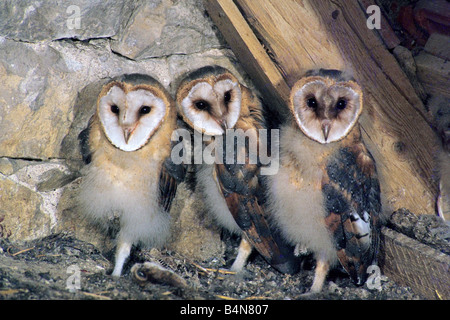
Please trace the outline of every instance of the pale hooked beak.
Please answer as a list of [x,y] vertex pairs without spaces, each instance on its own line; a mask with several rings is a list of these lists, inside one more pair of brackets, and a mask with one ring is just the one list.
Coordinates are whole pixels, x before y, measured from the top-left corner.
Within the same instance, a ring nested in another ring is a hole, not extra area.
[[327,141],[331,125],[331,121],[329,120],[323,120],[322,123],[322,130],[324,137],[325,141]]
[[134,128],[130,127],[125,127],[123,130],[125,143],[128,144],[128,141],[130,137],[134,130]]

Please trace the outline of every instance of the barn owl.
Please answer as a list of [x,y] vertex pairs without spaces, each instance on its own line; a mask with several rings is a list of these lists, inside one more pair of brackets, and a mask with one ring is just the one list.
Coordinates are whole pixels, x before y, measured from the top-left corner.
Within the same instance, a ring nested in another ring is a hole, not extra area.
[[127,74],[114,79],[103,87],[98,97],[96,111],[90,120],[87,128],[79,134],[82,156],[86,163],[86,173],[81,183],[78,198],[82,211],[95,222],[104,226],[115,217],[120,220],[120,230],[118,234],[113,276],[120,276],[125,262],[129,256],[132,245],[162,246],[169,235],[169,212],[177,187],[177,183],[183,179],[184,168],[173,164],[170,159],[171,145],[170,137],[176,126],[176,110],[173,100],[164,88],[151,76],[139,74]]
[[380,189],[374,160],[362,141],[358,122],[363,106],[363,94],[359,85],[342,71],[321,69],[311,71],[294,85],[290,94],[289,107],[292,118],[280,126],[280,168],[278,174],[268,177],[269,206],[274,223],[289,242],[312,253],[316,261],[315,274],[310,293],[320,292],[330,268],[339,262],[358,286],[365,283],[367,266],[375,263],[379,245],[380,221]]
[[[258,152],[251,152],[250,141],[259,141],[258,130],[264,128],[261,102],[247,87],[239,83],[235,76],[226,69],[219,66],[207,66],[189,73],[182,79],[177,87],[175,99],[179,114],[189,129],[203,135],[202,150],[207,150],[213,143],[220,144],[227,150],[223,155],[231,150],[237,155],[241,150],[246,156],[245,161],[238,163],[237,156],[230,161],[223,160],[224,156],[214,163],[203,162],[196,165],[196,178],[198,186],[209,212],[220,226],[231,232],[242,236],[237,256],[230,269],[237,272],[243,269],[254,247],[274,268],[282,272],[292,273],[289,251],[279,240],[276,233],[271,231],[263,207],[263,200],[260,196],[264,194],[260,182],[261,163],[251,163],[250,158]],[[248,134],[249,142],[244,145],[239,145],[237,140],[226,139],[239,132]]]

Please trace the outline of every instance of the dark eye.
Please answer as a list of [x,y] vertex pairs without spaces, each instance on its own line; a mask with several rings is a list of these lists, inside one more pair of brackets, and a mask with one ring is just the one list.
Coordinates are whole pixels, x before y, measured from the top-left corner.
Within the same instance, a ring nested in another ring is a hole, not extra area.
[[111,112],[115,114],[119,114],[120,111],[117,105],[111,105]]
[[205,110],[209,108],[209,103],[203,100],[198,100],[200,101],[195,102],[195,105],[197,109],[201,110]]
[[150,113],[151,109],[151,107],[147,106],[142,106],[139,111],[140,114],[142,115]]
[[316,109],[318,104],[317,103],[316,99],[313,97],[307,99],[307,103],[308,107],[313,108],[311,109]]
[[336,107],[338,110],[342,110],[346,108],[347,104],[347,101],[343,99],[339,99],[336,105]]
[[225,91],[224,98],[224,102],[226,103],[230,102],[231,98],[231,93],[232,92],[228,91],[226,93]]

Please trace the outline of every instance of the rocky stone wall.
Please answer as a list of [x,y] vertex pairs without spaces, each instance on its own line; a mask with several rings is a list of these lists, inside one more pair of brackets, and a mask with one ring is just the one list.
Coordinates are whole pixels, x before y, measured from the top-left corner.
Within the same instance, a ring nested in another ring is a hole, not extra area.
[[[14,241],[35,239],[59,232],[70,232],[79,238],[104,248],[113,247],[113,242],[86,223],[79,213],[74,199],[83,166],[78,146],[77,136],[93,113],[99,88],[111,78],[122,74],[139,72],[152,75],[171,91],[170,84],[185,72],[209,64],[218,64],[230,69],[247,84],[251,85],[205,12],[201,0],[142,0],[138,1],[124,0],[83,0],[61,1],[52,0],[20,1],[0,1],[0,102],[0,237]],[[182,184],[172,210],[174,235],[170,247],[193,259],[203,260],[221,256],[224,250],[219,231],[205,214],[201,201]]]

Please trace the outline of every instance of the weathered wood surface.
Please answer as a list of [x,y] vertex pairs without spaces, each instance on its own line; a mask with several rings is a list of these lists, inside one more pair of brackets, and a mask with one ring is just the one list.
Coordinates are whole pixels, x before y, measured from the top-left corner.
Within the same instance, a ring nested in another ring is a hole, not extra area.
[[[392,49],[399,45],[401,41],[400,40],[396,35],[385,16],[384,15],[380,9],[381,16],[380,14],[380,20],[381,18],[380,24],[381,28],[377,30],[381,38],[388,49]],[[374,4],[374,0],[358,0],[358,1],[363,8],[367,13],[367,8]],[[368,11],[371,15],[374,11]]]
[[365,109],[361,117],[363,136],[369,149],[376,160],[384,198],[384,208],[390,212],[403,207],[419,214],[435,214],[437,185],[433,178],[433,156],[437,147],[437,139],[429,124],[429,120],[423,104],[393,56],[387,49],[374,30],[370,30],[366,24],[365,8],[361,8],[357,1],[299,0],[266,0],[262,1],[242,0],[205,0],[206,9],[243,66],[252,78],[268,104],[285,116],[287,112],[286,104],[290,87],[308,70],[314,68],[329,68],[350,70],[364,89]]
[[450,256],[445,254],[389,228],[383,228],[382,233],[384,241],[382,243],[380,262],[383,272],[390,278],[399,284],[411,287],[416,293],[427,299],[439,299],[446,300],[450,299]]
[[205,5],[209,14],[214,22],[226,39],[242,65],[251,76],[255,84],[268,100],[276,104],[282,104],[286,102],[285,98],[289,95],[290,88],[285,81],[280,71],[269,56],[259,40],[232,0],[224,1],[212,1],[206,0]]

